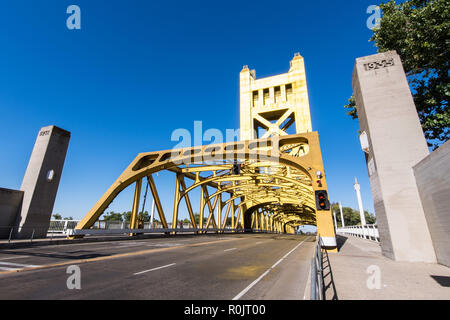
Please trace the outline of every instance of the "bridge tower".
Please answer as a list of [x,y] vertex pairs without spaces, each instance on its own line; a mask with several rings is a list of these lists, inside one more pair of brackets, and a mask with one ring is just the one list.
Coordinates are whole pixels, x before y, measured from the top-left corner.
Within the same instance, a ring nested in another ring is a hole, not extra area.
[[304,61],[303,57],[296,53],[290,63],[290,68],[288,72],[283,74],[257,79],[255,70],[249,70],[248,66],[244,66],[240,74],[240,134],[241,140],[249,140],[261,138],[268,138],[274,135],[288,135],[287,129],[296,128],[292,134],[299,133],[311,132],[312,130]]
[[[311,133],[312,129],[304,60],[300,53],[296,53],[290,63],[290,67],[287,73],[256,79],[256,70],[250,70],[246,64],[240,72],[240,140],[266,139],[276,136],[285,136]],[[315,131],[316,139],[308,141],[305,145],[293,149],[288,154],[300,158],[314,151],[315,155],[310,163],[322,170],[311,172],[311,185],[315,192],[324,191],[327,195],[327,191],[319,140]],[[336,242],[332,215],[328,204],[325,208],[319,208],[318,203],[315,209],[317,229],[324,242],[324,246],[336,251]],[[253,205],[250,200],[249,205]]]
[[[230,225],[231,229],[238,232],[269,231],[293,233],[299,225],[316,225],[325,248],[336,251],[336,241],[333,220],[328,199],[327,187],[318,134],[312,130],[303,58],[297,53],[290,63],[290,72],[257,80],[254,72],[245,67],[240,73],[241,141],[151,152],[140,153],[110,187],[76,227],[72,237],[84,236],[93,225],[118,194],[130,185],[135,184],[135,194],[132,207],[134,217],[138,214],[142,180],[146,180],[151,191],[163,226],[168,229],[163,207],[159,198],[156,184],[152,175],[164,170],[175,173],[175,188],[172,211],[172,227],[177,225],[180,202],[185,201],[193,227],[197,232],[204,233],[213,231],[221,233]],[[189,196],[192,190],[198,190],[200,194],[199,224],[195,220]]]

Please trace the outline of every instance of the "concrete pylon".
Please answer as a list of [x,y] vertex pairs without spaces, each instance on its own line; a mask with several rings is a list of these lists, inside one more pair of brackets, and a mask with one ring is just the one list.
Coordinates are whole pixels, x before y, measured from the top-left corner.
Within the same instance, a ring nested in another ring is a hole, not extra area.
[[435,254],[429,231],[420,199],[412,167],[429,154],[427,146],[408,83],[399,55],[394,51],[390,51],[356,59],[353,75],[353,87],[361,133],[360,138],[361,146],[365,153],[381,245],[382,253],[389,258],[399,261],[407,261],[436,262]]
[[17,238],[28,238],[32,236],[36,238],[41,238],[46,236],[49,226],[55,200],[64,164],[70,138],[70,132],[54,126],[48,126],[40,129],[24,176],[20,190],[25,192],[24,194],[21,211],[17,218],[16,226],[18,226]]
[[360,186],[358,182],[356,177],[355,176],[355,181],[354,188],[356,192],[357,197],[360,216],[361,225],[365,227],[366,223],[364,211],[362,201],[360,190]]

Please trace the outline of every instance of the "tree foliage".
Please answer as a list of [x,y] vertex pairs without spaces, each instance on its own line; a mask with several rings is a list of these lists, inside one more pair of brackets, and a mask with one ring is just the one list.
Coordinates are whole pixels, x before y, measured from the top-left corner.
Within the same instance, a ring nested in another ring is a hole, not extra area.
[[[450,54],[449,49],[450,42],[449,38],[450,30],[450,0],[411,0],[398,4],[393,0],[379,5],[383,13],[379,27],[373,29],[373,35],[370,40],[375,42],[378,52],[385,52],[393,49],[400,55],[408,80],[422,127],[429,146],[436,148],[449,139],[450,131],[450,112],[448,104],[450,94],[449,71]],[[353,119],[357,118],[355,100],[352,96],[345,108],[349,109],[348,113]]]
[[[349,207],[344,207],[342,208],[344,219],[344,223],[346,226],[359,225],[361,224],[360,214],[359,211]],[[340,228],[342,226],[339,206],[338,203],[332,203],[331,207],[331,211],[336,213],[336,218],[337,224]],[[372,214],[365,210],[365,219],[367,224],[372,224],[376,223],[376,217]]]
[[56,213],[52,215],[53,217],[53,219],[58,220],[62,220],[62,218],[61,214],[57,213]]
[[103,217],[102,217],[104,221],[123,221],[123,215],[120,213],[116,213],[111,211],[103,215]]
[[[126,221],[130,221],[131,219],[131,211],[124,212],[122,213],[117,213],[112,211],[106,213],[102,216],[102,220],[107,221],[121,221],[119,222]],[[139,214],[142,214],[143,220],[145,222],[149,222],[150,220],[150,215],[147,210],[144,212]],[[156,218],[154,221],[159,222]]]

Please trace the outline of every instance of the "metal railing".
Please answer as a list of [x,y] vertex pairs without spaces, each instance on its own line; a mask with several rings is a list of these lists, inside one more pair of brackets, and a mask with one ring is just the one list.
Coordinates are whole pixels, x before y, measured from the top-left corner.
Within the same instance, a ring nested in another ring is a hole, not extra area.
[[67,234],[67,230],[74,229],[80,220],[51,220],[49,226],[48,233],[54,233]]
[[342,228],[337,228],[337,233],[341,233],[345,235],[349,235],[366,239],[374,241],[379,242],[379,235],[378,228],[376,224],[366,224],[368,225],[360,226],[362,225],[354,226],[346,226]]
[[175,228],[172,228],[172,224],[168,222],[168,228],[163,228],[162,224],[156,221],[152,224],[149,222],[145,222],[142,229],[130,229],[130,221],[97,221],[90,229],[74,230],[80,220],[51,220],[48,228],[42,227],[32,227],[0,226],[0,239],[7,239],[9,244],[13,240],[23,241],[28,240],[31,242],[38,238],[45,238],[50,239],[76,235],[108,235],[156,233],[205,233],[209,232],[230,233],[237,233],[249,231],[257,233],[279,233],[275,231],[269,231],[257,229],[248,230],[238,229],[234,229],[229,226],[221,229],[211,227],[201,229],[192,227],[191,223],[186,223]]
[[0,239],[7,239],[9,244],[13,240],[17,240],[21,241],[28,240],[31,242],[36,239],[39,238],[47,237],[52,239],[54,235],[53,233],[47,233],[47,228],[43,227],[30,227],[18,226],[20,227],[14,226],[0,226]]
[[[168,228],[164,228],[161,222],[154,221],[153,224],[150,222],[146,222],[143,224],[143,228],[130,229],[130,221],[97,221],[90,229],[74,230],[79,220],[52,220],[50,224],[49,233],[61,233],[65,235],[101,235],[103,234],[108,235],[134,233],[138,234],[151,233],[186,233],[209,232],[242,232],[245,230],[239,229],[234,229],[229,226],[219,229],[211,227],[200,229],[194,229],[191,223],[184,223],[183,226],[178,225],[174,229],[171,222],[168,223]],[[257,233],[275,233],[277,232],[257,229],[253,229],[250,231]]]
[[311,283],[310,300],[325,300],[324,292],[323,269],[322,241],[319,235],[318,238],[315,249],[314,255],[311,262]]
[[[163,233],[204,233],[209,232],[232,233],[239,233],[244,232],[249,230],[238,229],[224,228],[226,229],[210,228],[155,228],[133,229],[126,228],[122,229],[120,228],[114,229],[96,229],[92,229],[68,230],[67,235],[72,236],[83,235],[103,235],[126,234],[140,234]],[[252,229],[252,232],[257,233],[280,233],[275,231],[269,231],[257,229]]]

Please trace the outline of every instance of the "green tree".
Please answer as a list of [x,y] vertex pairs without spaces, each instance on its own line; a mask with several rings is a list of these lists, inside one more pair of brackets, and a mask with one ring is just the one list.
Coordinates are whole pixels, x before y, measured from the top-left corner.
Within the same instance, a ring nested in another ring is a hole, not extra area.
[[[200,221],[200,214],[198,213],[194,213],[194,219],[197,225],[199,225]],[[204,227],[205,225],[207,221],[207,220],[204,216],[203,219],[203,223]]]
[[122,213],[123,221],[130,221],[131,219],[131,211],[126,211],[128,212],[124,212]]
[[62,218],[61,214],[57,213],[55,213],[54,215],[53,213],[53,218],[56,220],[62,220]]
[[[450,22],[450,9],[449,0],[411,0],[398,4],[393,0],[379,5],[383,13],[379,27],[373,29],[373,35],[370,40],[375,42],[378,52],[394,50],[400,55],[408,80],[422,127],[429,146],[435,149],[450,138],[450,110],[448,104],[450,94],[449,71],[449,63],[450,59],[449,46]],[[353,119],[357,118],[355,100],[352,96],[344,107],[348,109],[348,113]]]
[[123,221],[122,214],[111,211],[111,212],[106,213],[102,218],[106,221]]
[[149,215],[148,211],[146,211],[142,213],[143,221],[145,222],[149,222],[150,220],[150,213]]
[[[361,222],[359,210],[354,209],[349,207],[343,207],[342,209],[344,218],[344,222],[346,226],[359,225],[361,224]],[[336,213],[336,219],[338,227],[342,226],[339,206],[338,203],[332,203],[331,206],[331,211]],[[366,223],[368,224],[372,224],[376,223],[376,217],[372,214],[367,211],[365,211],[365,215]]]
[[[128,212],[118,213],[116,214],[120,215],[122,220],[119,221],[129,221],[131,220],[131,216],[132,212],[130,211],[126,211]],[[147,210],[143,213],[141,212],[138,214],[142,214],[143,220],[145,222],[149,222],[150,220],[150,215]],[[153,221],[157,221],[156,219]]]

